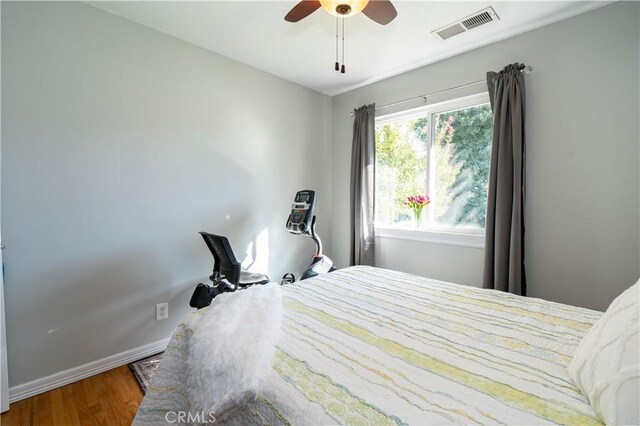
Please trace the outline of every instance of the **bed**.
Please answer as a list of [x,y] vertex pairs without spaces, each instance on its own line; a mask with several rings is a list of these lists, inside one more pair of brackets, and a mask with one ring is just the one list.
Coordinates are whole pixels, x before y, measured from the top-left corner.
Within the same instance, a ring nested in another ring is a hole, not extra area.
[[[602,314],[596,311],[489,290],[443,282],[389,270],[357,266],[282,287],[282,334],[276,345],[272,363],[259,392],[223,410],[207,421],[228,424],[366,424],[373,425],[396,424],[602,424],[598,416],[568,376],[567,367],[581,339]],[[138,425],[173,423],[177,412],[187,412],[192,408],[185,377],[191,337],[210,307],[191,314],[176,330],[134,421]],[[193,417],[187,422],[206,423],[206,418]]]

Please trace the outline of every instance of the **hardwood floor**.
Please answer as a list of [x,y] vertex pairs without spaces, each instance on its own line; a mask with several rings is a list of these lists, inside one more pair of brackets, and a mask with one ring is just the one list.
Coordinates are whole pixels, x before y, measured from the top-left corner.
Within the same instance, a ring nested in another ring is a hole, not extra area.
[[103,373],[27,399],[11,404],[9,411],[1,415],[0,422],[1,426],[26,425],[63,425],[130,425],[143,398],[143,394],[127,365]]

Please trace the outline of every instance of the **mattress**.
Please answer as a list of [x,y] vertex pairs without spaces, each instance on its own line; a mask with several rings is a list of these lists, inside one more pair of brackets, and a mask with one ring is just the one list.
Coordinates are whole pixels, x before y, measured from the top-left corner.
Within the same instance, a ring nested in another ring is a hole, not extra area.
[[[215,414],[215,423],[240,424],[422,424],[577,424],[582,425],[601,424],[600,419],[567,375],[566,368],[582,337],[600,316],[600,312],[501,292],[443,282],[389,270],[356,266],[284,286],[282,335],[277,345],[272,370],[258,395],[249,395],[245,403]],[[176,412],[188,412],[190,405],[184,386],[189,339],[205,310],[200,310],[190,316],[177,328],[133,424],[161,424],[173,420]],[[202,413],[192,413],[189,423],[203,422]]]

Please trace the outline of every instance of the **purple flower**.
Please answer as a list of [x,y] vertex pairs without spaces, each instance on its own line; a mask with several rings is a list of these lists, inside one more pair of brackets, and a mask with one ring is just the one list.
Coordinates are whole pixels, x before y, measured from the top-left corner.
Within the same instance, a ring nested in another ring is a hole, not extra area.
[[421,211],[423,207],[430,203],[430,199],[428,195],[419,194],[419,195],[408,196],[404,204],[413,209],[419,211]]

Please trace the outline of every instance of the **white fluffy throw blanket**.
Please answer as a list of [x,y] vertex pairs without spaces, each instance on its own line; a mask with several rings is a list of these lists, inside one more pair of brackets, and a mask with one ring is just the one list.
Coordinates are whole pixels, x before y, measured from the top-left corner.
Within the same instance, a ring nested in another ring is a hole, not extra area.
[[207,310],[189,341],[187,389],[192,412],[219,413],[247,398],[258,394],[262,382],[271,369],[275,348],[280,332],[283,308],[281,287],[276,282],[263,285],[255,285],[245,290],[218,295]]

